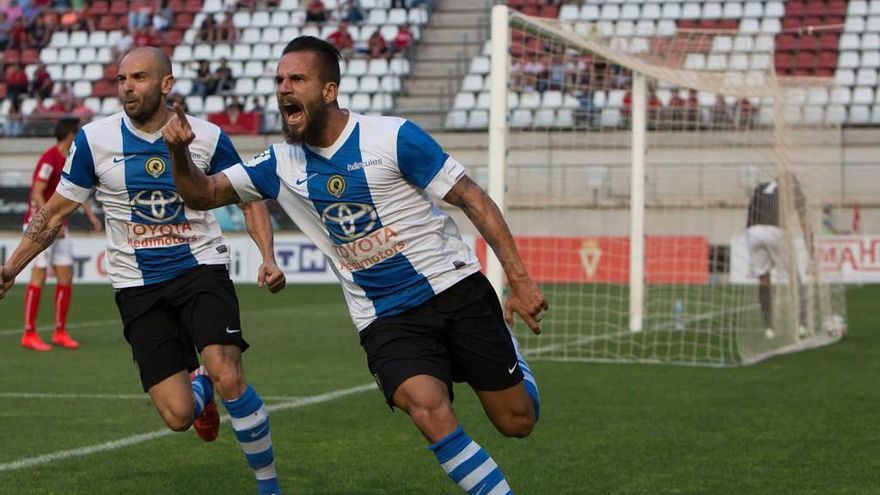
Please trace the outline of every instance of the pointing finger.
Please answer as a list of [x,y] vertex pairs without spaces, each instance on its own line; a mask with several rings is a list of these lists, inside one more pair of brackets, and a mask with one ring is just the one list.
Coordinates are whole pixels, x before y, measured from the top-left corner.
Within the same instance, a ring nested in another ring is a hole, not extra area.
[[179,103],[174,103],[174,110],[178,119],[185,128],[189,128],[189,124],[183,108]]

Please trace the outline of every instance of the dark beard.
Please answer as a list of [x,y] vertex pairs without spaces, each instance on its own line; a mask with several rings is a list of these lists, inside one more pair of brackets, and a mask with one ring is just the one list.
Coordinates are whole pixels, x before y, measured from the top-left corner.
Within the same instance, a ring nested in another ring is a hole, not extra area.
[[[143,124],[149,121],[156,113],[159,109],[161,104],[161,91],[158,91],[154,94],[152,94],[145,97],[140,111],[136,114],[129,114],[127,110],[125,112],[131,120],[133,122],[139,124]],[[125,108],[123,103],[123,109]]]
[[307,113],[309,120],[303,133],[294,133],[287,123],[284,113],[279,104],[279,111],[282,116],[282,129],[285,140],[288,144],[295,145],[314,143],[319,140],[326,126],[329,119],[329,111],[327,106],[319,102],[313,108],[309,108]]

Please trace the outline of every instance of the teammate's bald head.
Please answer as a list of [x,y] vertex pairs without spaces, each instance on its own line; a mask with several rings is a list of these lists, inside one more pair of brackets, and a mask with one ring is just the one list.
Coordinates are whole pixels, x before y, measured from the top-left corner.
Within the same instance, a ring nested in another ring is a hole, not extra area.
[[120,64],[121,65],[127,61],[133,61],[144,62],[157,71],[156,74],[160,79],[168,75],[172,75],[172,66],[170,60],[163,50],[153,47],[147,46],[136,48],[127,53],[123,58]]

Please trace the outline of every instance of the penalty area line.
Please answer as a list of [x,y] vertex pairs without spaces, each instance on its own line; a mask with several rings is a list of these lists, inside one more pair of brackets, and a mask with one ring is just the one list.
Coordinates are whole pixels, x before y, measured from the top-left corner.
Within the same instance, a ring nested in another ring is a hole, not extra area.
[[[164,428],[156,431],[131,436],[95,445],[50,453],[34,457],[26,458],[0,465],[0,472],[13,471],[62,460],[82,457],[98,453],[115,450],[135,445],[168,436],[177,433],[169,429]],[[266,406],[270,412],[301,408],[310,405],[328,402],[351,395],[371,390],[376,387],[375,382],[363,385],[337,390],[319,395],[311,396],[277,404]],[[221,417],[221,423],[229,422],[230,418],[227,414]]]

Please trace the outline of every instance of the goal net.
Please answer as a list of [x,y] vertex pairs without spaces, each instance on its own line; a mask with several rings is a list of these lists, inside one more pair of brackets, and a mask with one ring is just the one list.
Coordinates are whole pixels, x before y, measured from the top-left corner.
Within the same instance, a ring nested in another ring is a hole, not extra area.
[[[821,212],[840,203],[841,187],[839,110],[828,104],[828,82],[815,79],[785,80],[775,75],[772,36],[743,36],[734,31],[685,30],[659,23],[566,23],[556,19],[529,17],[497,5],[493,11],[491,66],[489,192],[504,210],[531,275],[539,282],[551,306],[542,323],[544,334],[537,338],[520,322],[515,330],[522,344],[538,359],[669,363],[714,366],[734,366],[837,341],[845,330],[845,305],[836,272],[821,264]],[[759,193],[764,209],[773,207],[777,226],[768,235],[746,236],[749,203]],[[497,288],[504,280],[497,261],[490,257],[487,270]],[[768,287],[763,292],[756,273],[772,265]]]

